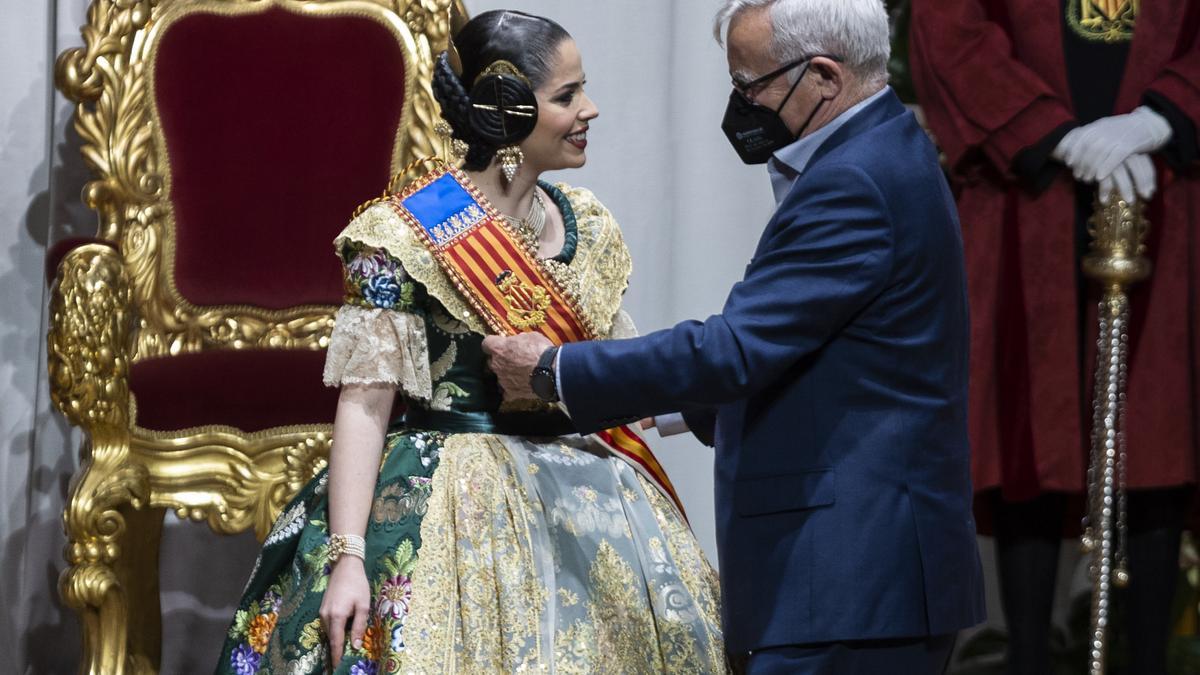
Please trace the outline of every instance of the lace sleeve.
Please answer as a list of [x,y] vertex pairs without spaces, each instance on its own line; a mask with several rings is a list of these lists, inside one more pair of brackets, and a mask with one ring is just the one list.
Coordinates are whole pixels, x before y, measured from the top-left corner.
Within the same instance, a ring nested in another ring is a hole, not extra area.
[[428,401],[432,394],[427,339],[423,317],[413,312],[415,285],[398,261],[384,250],[348,242],[341,253],[345,266],[346,297],[344,306],[338,311],[328,350],[323,379],[327,386],[351,384],[388,384],[396,386],[408,397]]
[[630,315],[623,309],[619,309],[614,317],[609,334],[608,339],[621,339],[638,337],[639,333]]

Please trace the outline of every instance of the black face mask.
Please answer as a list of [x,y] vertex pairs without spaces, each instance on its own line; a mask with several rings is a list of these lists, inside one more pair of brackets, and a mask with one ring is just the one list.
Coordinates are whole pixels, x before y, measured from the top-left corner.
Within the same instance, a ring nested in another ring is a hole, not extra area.
[[804,69],[778,107],[774,110],[751,101],[736,87],[732,93],[721,128],[744,163],[753,165],[766,163],[775,152],[793,143],[806,129],[826,100],[821,100],[795,135],[788,128],[779,114],[806,74],[809,66],[806,62]]

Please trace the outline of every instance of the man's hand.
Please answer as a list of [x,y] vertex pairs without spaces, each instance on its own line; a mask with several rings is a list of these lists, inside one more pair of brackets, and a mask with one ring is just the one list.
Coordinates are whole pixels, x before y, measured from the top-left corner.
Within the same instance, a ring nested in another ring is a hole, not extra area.
[[553,345],[549,339],[538,333],[525,333],[510,337],[492,336],[484,337],[482,348],[489,358],[489,366],[496,375],[506,401],[537,399],[530,386],[530,378],[542,353]]

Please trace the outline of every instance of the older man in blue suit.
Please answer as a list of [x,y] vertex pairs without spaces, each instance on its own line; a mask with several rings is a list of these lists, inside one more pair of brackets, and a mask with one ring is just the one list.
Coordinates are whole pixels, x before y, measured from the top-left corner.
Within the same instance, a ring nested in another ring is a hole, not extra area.
[[539,335],[488,338],[484,344],[507,396],[561,399],[581,433],[679,410],[699,438],[715,442],[717,526],[727,648],[749,673],[936,673],[944,671],[957,632],[985,618],[981,572],[973,521],[966,420],[968,320],[961,242],[954,202],[938,165],[937,152],[914,118],[887,86],[888,24],[881,0],[727,0],[717,21],[718,36],[727,29],[728,60],[735,87],[723,128],[745,162],[767,162],[778,204],[742,280],[733,287],[721,314],[630,340],[570,344],[555,349]]

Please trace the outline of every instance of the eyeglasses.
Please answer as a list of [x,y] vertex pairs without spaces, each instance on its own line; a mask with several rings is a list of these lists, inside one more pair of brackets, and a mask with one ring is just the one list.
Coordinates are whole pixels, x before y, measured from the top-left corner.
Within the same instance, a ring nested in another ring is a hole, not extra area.
[[838,56],[821,54],[806,56],[790,62],[773,71],[745,83],[740,83],[736,77],[732,79],[733,88],[748,100],[753,100],[755,95],[761,91],[766,85],[779,76],[818,57],[824,57],[840,63],[842,59]]

